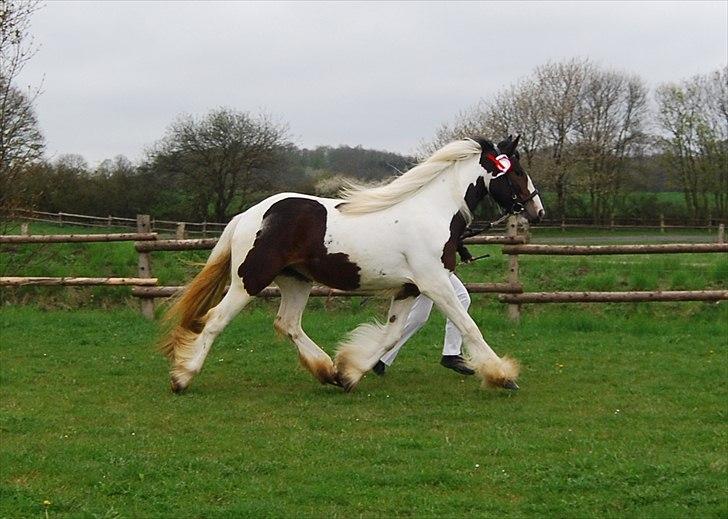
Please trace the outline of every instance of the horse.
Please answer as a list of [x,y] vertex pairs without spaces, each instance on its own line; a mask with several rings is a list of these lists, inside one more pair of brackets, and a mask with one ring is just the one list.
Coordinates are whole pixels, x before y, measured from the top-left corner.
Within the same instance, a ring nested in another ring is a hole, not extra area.
[[[545,211],[532,180],[520,164],[517,148],[519,138],[508,137],[496,145],[482,137],[453,141],[390,182],[374,187],[359,187],[352,184],[342,190],[339,200],[295,193],[277,193],[231,219],[204,266],[165,313],[169,328],[159,347],[170,361],[171,389],[176,393],[183,391],[201,370],[215,338],[252,299],[273,282],[280,288],[280,304],[273,327],[295,344],[301,365],[323,384],[333,384],[349,391],[399,339],[415,297],[423,292],[461,331],[469,363],[486,385],[517,390],[518,362],[508,356],[499,357],[487,343],[475,322],[461,306],[449,281],[460,236],[471,221],[474,208],[488,193],[505,212],[525,215],[529,221],[539,222]],[[343,291],[382,291],[391,298],[387,321],[361,324],[340,344],[334,360],[307,336],[300,321],[314,282]]]

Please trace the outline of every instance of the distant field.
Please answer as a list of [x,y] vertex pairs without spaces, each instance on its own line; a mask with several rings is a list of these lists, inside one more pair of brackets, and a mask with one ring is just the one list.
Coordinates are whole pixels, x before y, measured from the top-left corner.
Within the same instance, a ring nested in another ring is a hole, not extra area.
[[[637,192],[623,193],[619,198],[615,213],[616,218],[642,218],[653,225],[659,222],[659,215],[662,213],[668,221],[672,219],[681,219],[690,218],[683,193],[678,191],[668,192]],[[574,217],[590,217],[588,195],[581,196],[570,196],[568,200],[568,213]],[[551,192],[542,192],[541,197],[547,209],[556,205],[556,194]]]

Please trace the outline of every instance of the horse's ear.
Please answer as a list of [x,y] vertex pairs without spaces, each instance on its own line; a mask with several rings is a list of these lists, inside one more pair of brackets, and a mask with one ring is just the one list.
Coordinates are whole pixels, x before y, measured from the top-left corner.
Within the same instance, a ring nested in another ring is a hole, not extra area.
[[515,152],[516,149],[519,142],[520,136],[520,134],[516,136],[512,143],[512,145],[511,152]]

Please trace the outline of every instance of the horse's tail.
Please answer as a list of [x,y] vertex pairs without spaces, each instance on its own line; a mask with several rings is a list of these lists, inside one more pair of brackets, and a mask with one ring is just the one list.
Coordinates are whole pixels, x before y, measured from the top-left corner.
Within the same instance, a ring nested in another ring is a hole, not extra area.
[[207,312],[221,301],[226,287],[230,280],[231,250],[231,241],[238,219],[234,218],[225,228],[202,270],[197,275],[183,290],[181,294],[177,296],[163,317],[163,321],[169,328],[159,346],[160,351],[172,361],[186,356],[184,350],[204,328]]

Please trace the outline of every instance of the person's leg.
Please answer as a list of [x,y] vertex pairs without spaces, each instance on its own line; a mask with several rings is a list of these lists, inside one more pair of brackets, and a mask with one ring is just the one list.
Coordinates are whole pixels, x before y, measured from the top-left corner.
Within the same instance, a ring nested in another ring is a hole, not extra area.
[[[462,336],[456,326],[447,318],[445,330],[445,335],[442,356],[457,355],[461,355],[462,340]],[[471,299],[464,285],[455,274],[450,274],[450,281],[455,291],[457,297],[464,309],[468,311],[471,301]]]
[[433,302],[421,293],[416,299],[409,314],[401,337],[394,347],[381,357],[380,361],[387,366],[391,366],[403,345],[427,322],[433,306]]

